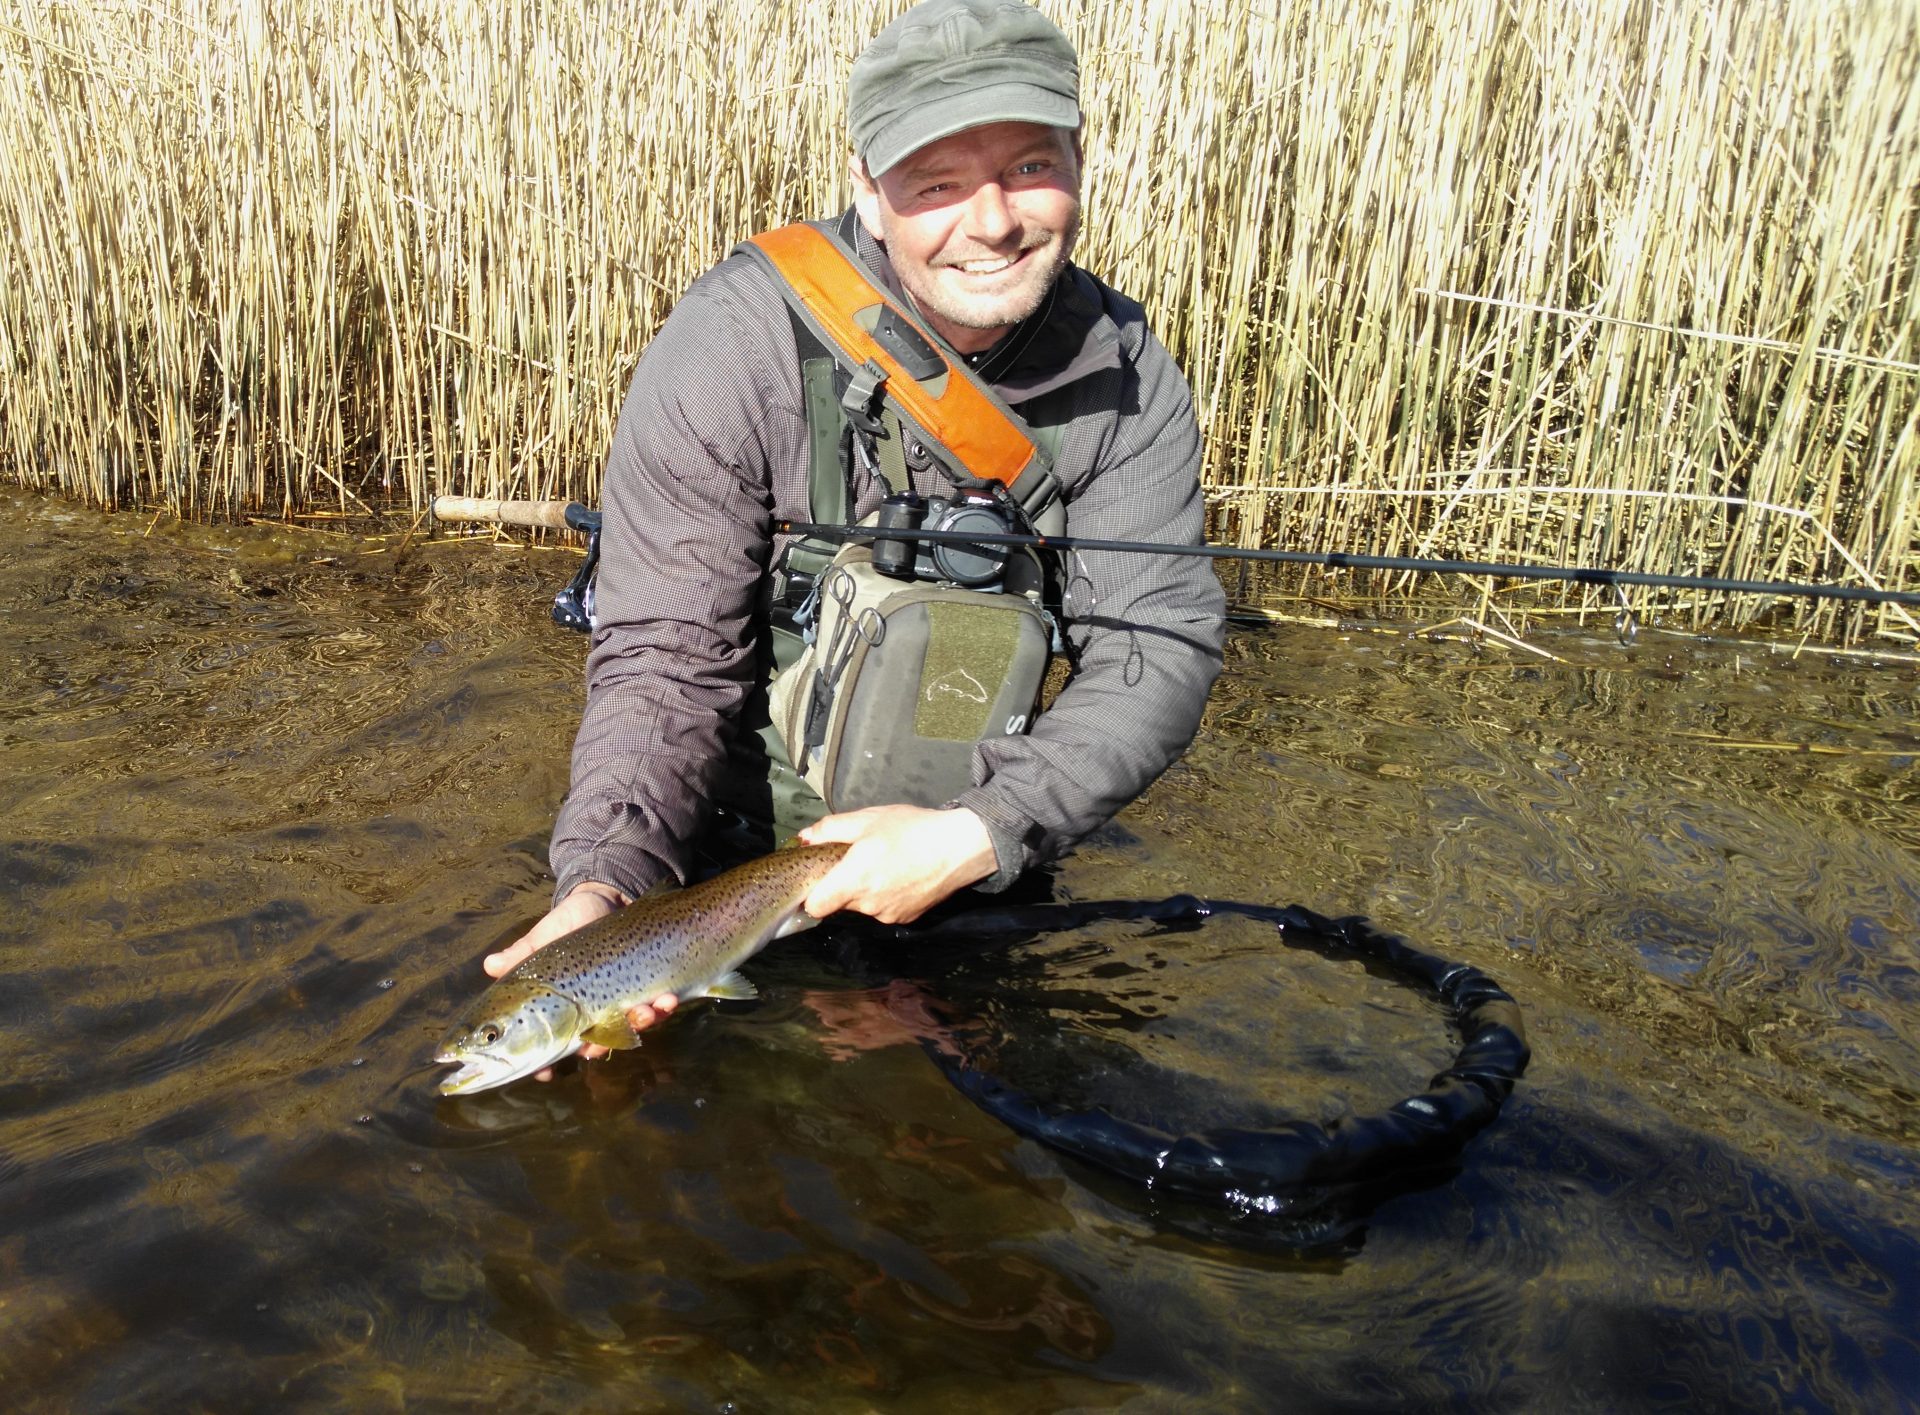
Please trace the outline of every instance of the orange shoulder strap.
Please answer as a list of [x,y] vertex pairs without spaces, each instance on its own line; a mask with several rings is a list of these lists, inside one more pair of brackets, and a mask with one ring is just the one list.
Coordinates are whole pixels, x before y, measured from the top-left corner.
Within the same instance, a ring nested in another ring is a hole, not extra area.
[[757,257],[782,280],[795,306],[818,335],[853,366],[883,378],[885,396],[975,476],[1011,487],[1030,468],[1047,471],[1046,460],[1012,412],[965,367],[954,362],[905,310],[878,288],[844,244],[810,225],[798,222],[751,238],[738,249]]

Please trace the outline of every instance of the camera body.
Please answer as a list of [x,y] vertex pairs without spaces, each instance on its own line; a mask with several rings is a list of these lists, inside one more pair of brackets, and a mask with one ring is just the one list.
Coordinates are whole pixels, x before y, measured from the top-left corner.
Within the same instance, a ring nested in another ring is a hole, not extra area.
[[[1007,581],[1025,579],[1019,568],[1031,556],[1016,556],[1014,547],[887,538],[875,540],[872,553],[874,568],[901,580],[921,579],[985,590],[1008,588],[1023,592],[1028,586]],[[1006,535],[1014,530],[995,498],[984,492],[962,489],[948,497],[926,497],[910,492],[891,495],[880,505],[875,522],[878,528]]]

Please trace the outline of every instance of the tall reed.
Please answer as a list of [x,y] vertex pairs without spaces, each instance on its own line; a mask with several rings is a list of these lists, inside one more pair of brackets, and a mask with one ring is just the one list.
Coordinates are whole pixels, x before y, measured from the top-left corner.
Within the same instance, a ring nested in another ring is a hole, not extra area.
[[[1256,543],[1920,585],[1920,18],[1907,0],[1703,7],[1670,0],[1241,0],[1052,0],[1044,5],[1079,43],[1090,129],[1085,264],[1142,300],[1197,388],[1215,535]],[[592,497],[631,364],[682,288],[746,233],[843,203],[847,65],[901,0],[448,0],[416,7],[393,0],[22,0],[0,22],[0,476],[113,504],[155,504],[197,516],[421,505],[435,493]],[[1798,621],[1824,633],[1913,637],[1913,619],[1886,611],[1801,610]],[[1703,609],[1736,623],[1778,608],[1735,599]]]

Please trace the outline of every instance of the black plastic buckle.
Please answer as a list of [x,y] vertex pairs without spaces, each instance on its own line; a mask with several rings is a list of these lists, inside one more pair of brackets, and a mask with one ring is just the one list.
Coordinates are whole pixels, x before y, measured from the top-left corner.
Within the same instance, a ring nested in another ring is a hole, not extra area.
[[854,428],[870,437],[880,435],[882,427],[878,412],[888,374],[885,368],[875,361],[869,361],[854,373],[841,400],[841,407],[849,422]]

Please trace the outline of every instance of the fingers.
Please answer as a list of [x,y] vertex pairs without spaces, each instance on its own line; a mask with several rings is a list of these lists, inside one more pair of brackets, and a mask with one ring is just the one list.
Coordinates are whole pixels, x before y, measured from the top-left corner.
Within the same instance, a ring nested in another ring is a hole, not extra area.
[[481,966],[490,977],[499,978],[516,967],[540,948],[622,906],[620,899],[605,891],[610,888],[589,881],[575,887],[524,935],[506,948],[485,957]]
[[842,910],[853,910],[886,924],[905,924],[920,916],[938,899],[926,897],[914,883],[900,880],[895,874],[873,866],[872,862],[850,856],[814,885],[803,905],[806,913],[819,920]]
[[887,808],[870,807],[859,810],[828,815],[798,831],[798,838],[803,844],[814,845],[837,843],[852,843],[862,838],[880,824],[880,817]]
[[889,826],[897,826],[901,811],[913,808],[873,807],[826,816],[803,829],[798,836],[806,844],[844,843],[853,846],[842,860],[814,885],[802,907],[817,920],[848,908],[880,918],[881,899],[885,893],[884,865],[890,852]]
[[560,935],[556,934],[543,935],[537,925],[534,930],[499,952],[487,955],[482,962],[483,969],[489,977],[498,978],[506,974],[545,944]]
[[802,905],[806,913],[816,919],[823,919],[845,907],[855,892],[849,878],[858,867],[849,859],[845,859],[814,884]]
[[[667,993],[656,997],[651,1004],[640,1003],[629,1009],[626,1015],[629,1025],[637,1032],[655,1025],[676,1010],[680,1000],[675,994]],[[613,1054],[611,1049],[592,1043],[583,1043],[576,1054],[584,1061],[600,1060]],[[550,1067],[535,1074],[538,1081],[550,1081],[554,1073]]]
[[644,1003],[634,1005],[626,1014],[629,1025],[638,1032],[656,1024],[674,1011],[680,1003],[676,994],[667,993],[655,998],[651,1005]]
[[820,920],[849,907],[877,918],[873,884],[869,861],[850,850],[848,855],[813,886],[803,904],[805,912]]
[[842,910],[857,911],[888,925],[909,922],[930,907],[932,900],[923,900],[910,875],[905,878],[892,866],[887,856],[874,851],[851,851],[835,868],[814,884],[802,906],[814,919],[823,919]]

